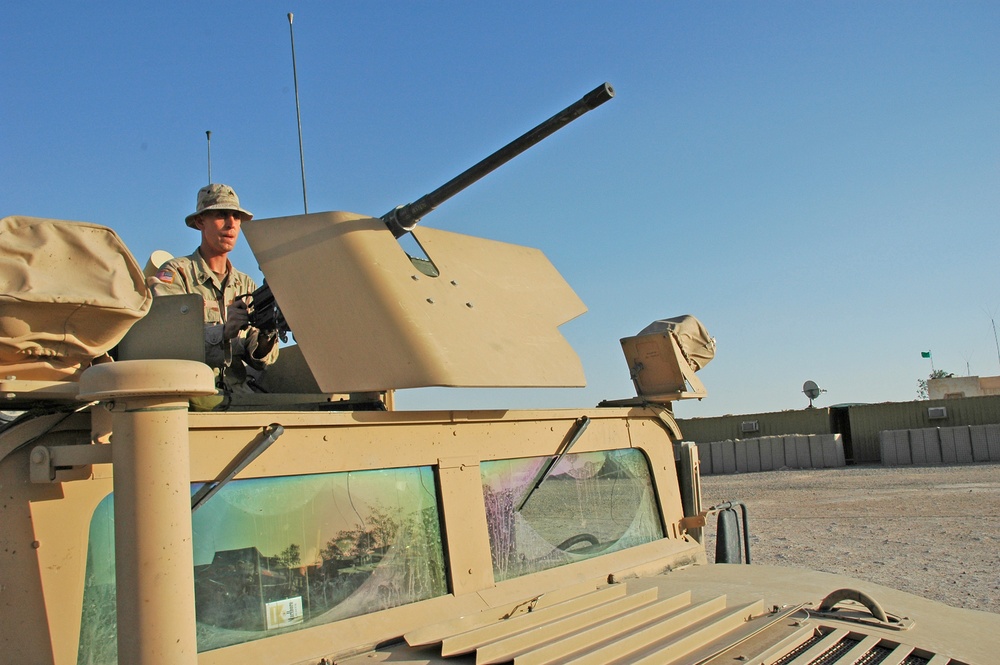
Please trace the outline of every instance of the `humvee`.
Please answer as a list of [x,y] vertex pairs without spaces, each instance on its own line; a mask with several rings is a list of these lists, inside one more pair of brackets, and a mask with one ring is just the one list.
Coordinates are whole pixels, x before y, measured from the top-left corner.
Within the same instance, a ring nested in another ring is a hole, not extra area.
[[[702,506],[697,448],[685,443],[670,408],[674,400],[706,396],[695,371],[711,358],[714,343],[692,318],[663,321],[621,342],[637,395],[580,409],[398,411],[392,390],[425,386],[572,386],[584,383],[580,362],[557,328],[586,309],[541,251],[415,225],[418,219],[464,182],[437,196],[378,217],[334,211],[247,222],[243,228],[267,281],[254,295],[254,322],[294,336],[252,395],[219,394],[204,358],[200,296],[150,297],[143,269],[112,230],[94,224],[25,217],[0,220],[0,394],[4,408],[0,429],[0,645],[4,662],[54,665],[464,663],[883,663],[996,663],[1000,616],[953,607],[870,583],[819,572],[708,561],[702,535],[710,517],[732,508]],[[612,96],[605,85],[557,117],[556,126]],[[407,254],[397,239],[411,233],[424,255]],[[519,143],[524,150],[554,126]]]

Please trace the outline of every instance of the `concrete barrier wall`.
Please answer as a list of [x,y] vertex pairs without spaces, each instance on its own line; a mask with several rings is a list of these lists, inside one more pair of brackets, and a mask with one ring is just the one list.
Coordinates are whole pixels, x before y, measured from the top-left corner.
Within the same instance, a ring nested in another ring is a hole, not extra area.
[[[723,416],[707,418],[676,418],[686,441],[713,442],[729,439],[740,441],[753,440],[742,437],[764,438],[798,432],[821,434],[840,432],[846,437],[845,452],[853,463],[878,463],[880,459],[880,431],[974,426],[1000,423],[1000,395],[983,396],[940,400],[917,400],[909,402],[884,403],[753,414]],[[929,417],[935,407],[945,407],[947,416],[942,419]],[[989,442],[984,439],[982,445],[989,446]],[[752,432],[746,426],[757,427]]]
[[[969,426],[984,426],[1000,423],[1000,396],[988,396],[935,400],[919,400],[911,402],[848,406],[851,441],[850,452],[855,463],[876,463],[880,462],[881,432],[886,430],[899,431],[918,429],[956,428],[960,429]],[[929,414],[932,407],[945,407],[947,415],[943,420],[931,419]]]
[[728,440],[697,444],[700,458],[702,475],[725,474],[768,471],[786,468],[796,469],[844,467],[846,462],[840,433],[800,435],[771,436],[748,439]]
[[879,433],[882,464],[886,466],[937,464],[964,464],[980,462],[1000,462],[1000,424],[897,430],[886,430]]

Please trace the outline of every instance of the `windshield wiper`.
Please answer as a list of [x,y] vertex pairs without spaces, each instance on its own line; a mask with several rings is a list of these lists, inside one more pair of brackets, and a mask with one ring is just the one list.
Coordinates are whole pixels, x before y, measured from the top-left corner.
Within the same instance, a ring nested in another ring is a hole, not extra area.
[[206,483],[192,496],[191,507],[192,513],[195,511],[262,453],[284,433],[284,429],[280,424],[272,423],[258,435],[261,439],[256,443],[252,440],[244,450],[232,460],[216,481]]
[[549,475],[577,441],[589,425],[590,420],[588,416],[583,416],[574,422],[573,428],[570,431],[571,436],[559,453],[540,469],[533,482],[532,486],[526,493],[515,508],[515,512],[520,512],[534,492],[539,488]]

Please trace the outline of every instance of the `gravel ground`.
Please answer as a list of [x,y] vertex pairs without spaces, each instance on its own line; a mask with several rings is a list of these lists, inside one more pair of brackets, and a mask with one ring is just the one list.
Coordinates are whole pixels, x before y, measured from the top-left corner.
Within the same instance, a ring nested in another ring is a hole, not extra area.
[[[704,506],[712,506],[728,500],[741,501],[748,506],[752,563],[798,567],[852,576],[940,601],[953,606],[1000,613],[1000,464],[914,467],[863,466],[818,470],[788,470],[730,475],[706,476],[702,478]],[[710,561],[715,557],[714,521],[710,521],[706,542]]]

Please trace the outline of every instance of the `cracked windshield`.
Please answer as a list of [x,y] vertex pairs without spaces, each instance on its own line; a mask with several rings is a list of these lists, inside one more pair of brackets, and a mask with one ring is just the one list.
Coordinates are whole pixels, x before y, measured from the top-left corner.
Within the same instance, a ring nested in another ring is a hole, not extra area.
[[552,457],[530,458],[482,462],[481,469],[495,579],[500,581],[631,547],[665,537],[655,500],[647,458],[637,448],[591,453],[568,454],[551,470],[540,486],[531,491]]
[[[231,481],[192,515],[196,606],[199,652],[447,594],[434,476],[431,466]],[[110,494],[97,508],[91,523],[79,663],[116,663],[113,498]]]

